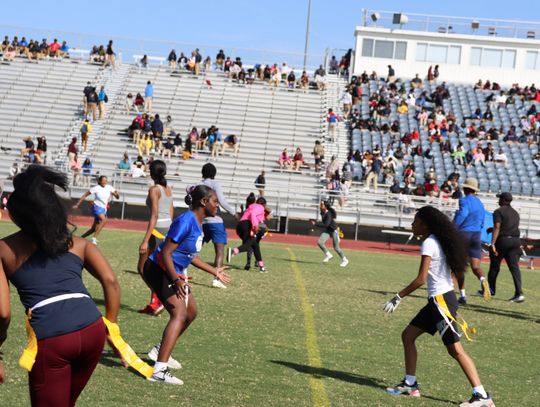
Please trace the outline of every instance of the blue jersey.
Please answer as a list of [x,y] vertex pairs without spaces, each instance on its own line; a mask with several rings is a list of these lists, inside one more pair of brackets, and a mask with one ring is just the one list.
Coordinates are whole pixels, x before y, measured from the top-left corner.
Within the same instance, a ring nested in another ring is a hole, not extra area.
[[[179,245],[172,254],[172,259],[176,270],[178,274],[184,274],[185,269],[187,268],[193,259],[202,248],[203,237],[203,233],[192,211],[187,211],[173,220],[166,237]],[[163,241],[151,255],[149,258],[156,263],[163,269],[165,268],[162,257],[162,250],[166,241]]]
[[485,208],[479,198],[473,195],[467,195],[459,200],[459,208],[454,217],[454,222],[458,229],[463,232],[480,232],[483,228],[485,213]]

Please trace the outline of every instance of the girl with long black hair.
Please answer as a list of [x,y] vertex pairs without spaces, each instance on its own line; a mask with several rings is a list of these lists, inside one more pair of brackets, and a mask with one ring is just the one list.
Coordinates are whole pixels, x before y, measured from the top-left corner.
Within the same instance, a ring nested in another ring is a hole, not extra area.
[[[459,364],[473,388],[473,394],[470,400],[461,404],[460,407],[494,407],[495,405],[482,385],[473,360],[463,349],[458,331],[457,314],[458,304],[453,284],[452,273],[457,277],[464,276],[468,260],[466,248],[456,227],[442,212],[430,206],[426,206],[419,209],[412,224],[413,234],[425,237],[421,249],[421,262],[418,275],[412,282],[384,305],[384,310],[389,313],[394,312],[402,298],[410,294],[427,282],[428,304],[419,311],[402,333],[402,339],[405,355],[405,376],[402,382],[392,387],[388,387],[387,391],[394,394],[420,397],[420,392],[416,377],[417,353],[415,342],[420,335],[427,333],[433,335],[438,331],[449,353]],[[461,323],[466,335],[467,326]]]
[[[150,253],[162,242],[166,235],[172,222],[174,214],[172,188],[167,185],[166,174],[167,169],[165,163],[161,160],[153,160],[150,165],[150,175],[155,184],[149,189],[146,201],[146,205],[150,213],[150,217],[145,235],[139,249],[138,271],[143,278],[144,265]],[[139,312],[155,316],[159,315],[164,309],[164,307],[156,296],[152,291],[150,303],[143,309]]]
[[[333,247],[338,254],[341,259],[340,267],[345,267],[348,265],[349,261],[341,249],[339,244],[340,240],[338,228],[336,221],[337,215],[335,210],[332,206],[329,201],[322,201],[320,204],[320,212],[322,220],[322,225],[318,225],[324,229],[317,243],[319,247],[325,255],[323,262],[328,262],[334,257],[328,250],[325,245],[328,239],[332,237]],[[315,221],[311,221],[313,225],[316,225]]]
[[213,189],[205,185],[199,185],[189,189],[184,202],[190,206],[190,210],[175,218],[170,227],[165,240],[156,249],[149,257],[144,266],[144,278],[146,282],[156,294],[169,314],[170,318],[163,333],[161,343],[155,346],[149,353],[149,357],[156,360],[153,373],[148,379],[157,382],[179,385],[183,384],[182,380],[170,374],[168,368],[176,368],[171,356],[172,352],[178,338],[190,325],[197,315],[197,306],[188,284],[187,267],[191,264],[200,269],[207,272],[224,283],[228,283],[231,279],[222,267],[213,267],[198,258],[197,253],[201,250],[203,242],[202,222],[207,217],[215,216],[219,205],[219,201]]
[[[26,171],[16,176],[13,181],[14,189],[7,204],[11,218],[21,230],[0,240],[0,347],[6,338],[10,317],[10,298],[8,280],[16,287],[21,301],[27,312],[30,345],[37,339],[37,353],[35,346],[28,346],[20,361],[29,371],[30,395],[32,406],[73,406],[90,378],[101,356],[106,337],[106,329],[100,313],[82,282],[82,269],[86,268],[101,284],[105,298],[106,318],[116,324],[120,301],[120,290],[115,274],[97,247],[85,239],[74,236],[68,226],[66,207],[54,190],[56,186],[66,191],[68,187],[66,176],[41,165],[31,165]],[[0,384],[5,380],[5,372],[0,356]]]

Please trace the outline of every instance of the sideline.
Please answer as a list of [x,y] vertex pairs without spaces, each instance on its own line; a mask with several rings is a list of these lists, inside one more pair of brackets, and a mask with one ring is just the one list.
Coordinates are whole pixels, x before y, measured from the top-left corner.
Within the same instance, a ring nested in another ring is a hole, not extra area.
[[[322,364],[318,347],[315,326],[313,311],[310,303],[307,291],[301,271],[296,262],[296,257],[293,251],[287,247],[291,261],[291,267],[294,273],[304,317],[304,323],[309,366],[313,368],[322,368]],[[309,379],[312,395],[313,406],[318,407],[325,407],[330,406],[324,383],[322,378],[310,375]]]

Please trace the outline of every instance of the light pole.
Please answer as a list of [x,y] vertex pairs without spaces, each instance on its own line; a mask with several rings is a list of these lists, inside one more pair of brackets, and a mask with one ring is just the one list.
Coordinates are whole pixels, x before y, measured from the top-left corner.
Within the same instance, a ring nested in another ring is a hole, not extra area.
[[309,40],[310,23],[311,11],[311,0],[308,0],[308,12],[307,16],[306,35],[305,44],[304,55],[303,70],[306,70],[307,63],[307,59]]

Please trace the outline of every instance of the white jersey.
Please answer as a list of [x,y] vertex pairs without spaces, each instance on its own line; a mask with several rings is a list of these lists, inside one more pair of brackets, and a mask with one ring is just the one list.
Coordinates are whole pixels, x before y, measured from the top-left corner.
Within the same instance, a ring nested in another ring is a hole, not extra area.
[[94,205],[106,209],[111,198],[112,193],[117,192],[112,186],[108,184],[103,187],[99,184],[89,189],[90,193],[94,195]]
[[433,296],[445,293],[454,289],[450,269],[446,260],[444,253],[440,244],[434,235],[430,235],[422,244],[421,249],[421,255],[431,257],[431,261],[429,267],[427,284],[428,296]]

